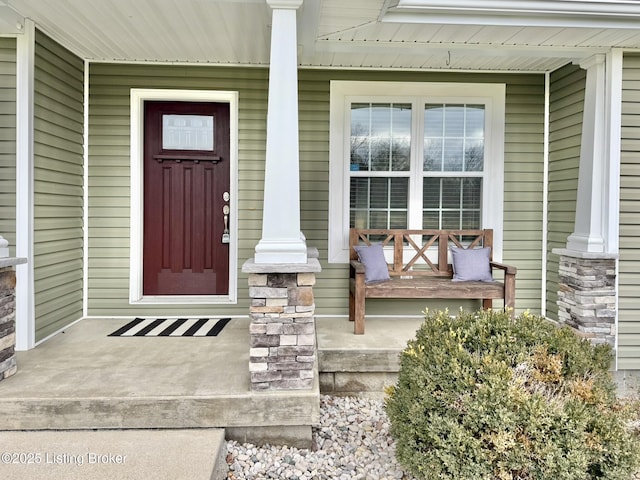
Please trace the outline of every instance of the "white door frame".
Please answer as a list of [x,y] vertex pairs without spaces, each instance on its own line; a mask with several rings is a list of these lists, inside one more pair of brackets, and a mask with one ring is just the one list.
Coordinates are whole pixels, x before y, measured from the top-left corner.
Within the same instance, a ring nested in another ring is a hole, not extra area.
[[[130,262],[130,304],[184,304],[188,303],[209,304],[235,304],[237,300],[238,215],[238,203],[237,199],[238,185],[237,173],[238,169],[238,92],[224,91],[150,89],[131,89],[131,167]],[[230,112],[230,210],[230,231],[231,237],[229,247],[229,291],[227,295],[196,295],[192,296],[178,295],[153,296],[143,295],[143,199],[144,117],[144,102],[153,100],[228,103]]]

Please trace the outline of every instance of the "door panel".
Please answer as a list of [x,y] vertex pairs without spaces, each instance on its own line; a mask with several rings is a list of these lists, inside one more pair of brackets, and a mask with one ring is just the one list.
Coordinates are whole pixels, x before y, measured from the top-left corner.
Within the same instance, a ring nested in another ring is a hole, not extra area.
[[149,295],[228,295],[229,261],[229,244],[222,242],[226,224],[222,208],[229,203],[224,200],[224,194],[229,191],[229,104],[181,102],[145,102],[144,205],[143,294]]

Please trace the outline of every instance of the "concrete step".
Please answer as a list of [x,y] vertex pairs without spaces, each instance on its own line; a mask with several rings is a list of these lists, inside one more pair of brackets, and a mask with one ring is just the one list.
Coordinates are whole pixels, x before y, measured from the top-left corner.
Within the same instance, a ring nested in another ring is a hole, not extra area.
[[413,318],[373,318],[367,320],[367,330],[365,335],[353,335],[353,323],[343,319],[330,319],[318,323],[318,360],[320,376],[320,390],[322,394],[367,396],[384,398],[385,387],[396,383],[400,367],[399,358],[400,354],[421,324],[423,319]]
[[311,445],[311,427],[319,421],[319,388],[317,380],[311,390],[251,392],[249,379],[249,319],[234,319],[218,337],[165,337],[161,338],[131,337],[110,337],[109,334],[126,322],[122,320],[92,319],[81,321],[34,349],[17,353],[18,368],[16,374],[0,382],[0,439],[4,431],[43,430],[180,429],[225,428],[229,439],[245,439],[252,442],[288,442],[295,445]]
[[4,480],[72,480],[81,479],[104,480],[135,479],[176,480],[221,480],[227,478],[226,449],[224,429],[177,429],[173,430],[105,430],[23,431],[2,432],[0,436],[0,477]]

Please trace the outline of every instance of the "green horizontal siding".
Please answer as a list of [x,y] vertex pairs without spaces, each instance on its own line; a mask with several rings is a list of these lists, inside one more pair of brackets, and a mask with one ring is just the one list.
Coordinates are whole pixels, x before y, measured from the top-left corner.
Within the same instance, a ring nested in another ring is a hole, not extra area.
[[[205,310],[211,315],[248,314],[248,294],[245,275],[238,271],[238,305],[146,306],[129,304],[129,230],[130,184],[129,97],[131,88],[155,88],[233,90],[239,92],[239,219],[239,266],[252,255],[261,235],[268,71],[257,68],[120,65],[93,64],[90,71],[89,194],[89,315],[184,315]],[[316,307],[318,315],[346,315],[348,302],[348,273],[346,265],[328,263],[329,146],[329,97],[331,80],[352,80],[507,83],[505,166],[505,230],[504,261],[518,266],[517,308],[539,311],[540,305],[544,84],[543,75],[485,75],[475,74],[301,70],[299,76],[300,175],[301,189],[301,226],[309,245],[319,249],[323,271],[318,275],[315,290]],[[371,313],[418,315],[427,306],[424,301],[412,302],[381,302],[378,309],[374,304]],[[458,304],[433,303],[433,307],[448,306],[456,310]]]
[[0,38],[0,233],[9,243],[11,256],[15,255],[16,229],[16,120],[16,40],[12,38]]
[[557,320],[558,309],[557,304],[559,256],[552,254],[552,249],[566,247],[567,237],[572,233],[574,228],[579,165],[586,71],[574,65],[568,65],[551,73],[550,85],[549,166],[548,211],[547,275],[546,292],[546,315]]
[[34,250],[36,341],[43,339],[81,317],[83,309],[83,102],[84,62],[40,32],[36,33],[34,104]]
[[[329,133],[329,81],[336,80],[402,81],[413,82],[466,82],[507,83],[505,139],[505,196],[503,261],[518,266],[516,305],[518,310],[527,309],[540,312],[542,232],[542,207],[544,104],[544,77],[540,75],[494,75],[439,73],[336,71],[305,70],[299,73],[301,194],[302,228],[309,244],[319,248],[323,271],[318,277],[315,289],[317,310],[319,314],[346,314],[348,306],[348,269],[346,265],[327,263],[328,247],[327,229],[328,223]],[[448,308],[455,311],[462,303],[439,301],[386,301],[368,304],[367,313],[386,315],[420,315],[425,308]],[[466,302],[464,308],[476,308],[478,303]]]
[[619,245],[619,290],[618,365],[619,369],[640,369],[640,294],[640,222],[640,55],[624,55],[623,71],[621,156]]

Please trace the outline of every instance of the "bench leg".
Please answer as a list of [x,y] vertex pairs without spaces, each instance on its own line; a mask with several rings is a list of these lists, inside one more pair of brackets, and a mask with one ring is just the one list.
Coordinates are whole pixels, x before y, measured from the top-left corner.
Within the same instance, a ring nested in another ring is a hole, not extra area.
[[354,297],[353,298],[353,312],[354,330],[354,334],[361,335],[365,333],[365,297],[363,289],[356,290]]
[[493,305],[493,300],[491,299],[483,299],[482,302],[483,306],[481,307],[485,310],[489,310],[492,309]]
[[349,321],[354,321],[355,319],[355,298],[353,293],[350,289],[349,294]]
[[365,328],[364,309],[364,305],[362,305],[362,308],[358,308],[356,305],[355,321],[354,326],[354,334],[361,335],[365,333]]
[[515,316],[515,274],[505,275],[505,294],[504,305],[505,311],[509,311],[512,318],[516,317]]

